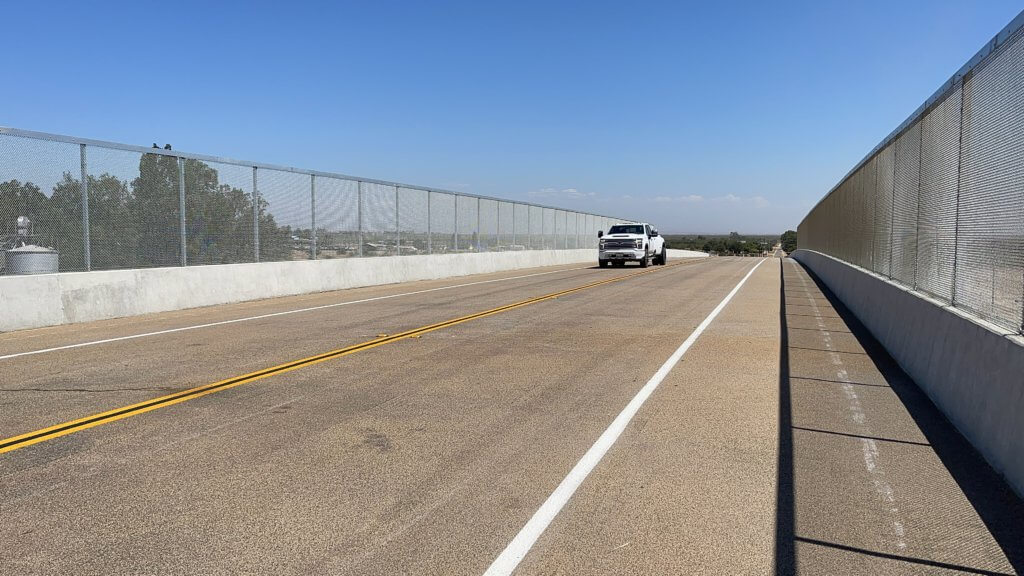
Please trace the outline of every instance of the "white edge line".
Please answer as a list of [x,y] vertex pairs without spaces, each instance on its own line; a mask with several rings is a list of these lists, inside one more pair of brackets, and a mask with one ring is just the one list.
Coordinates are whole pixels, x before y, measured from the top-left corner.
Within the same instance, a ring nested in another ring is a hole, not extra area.
[[196,325],[105,339],[17,353],[0,356],[0,360],[4,360],[21,357],[115,342],[161,335],[249,321],[331,308],[370,302],[470,286],[520,279],[592,268],[589,266],[578,267],[496,279],[479,281],[402,293],[298,309]]
[[765,260],[761,259],[697,327],[639,391],[585,454],[515,537],[487,569],[484,576],[505,576],[511,574],[578,488],[615,442],[641,407],[692,345],[741,288],[752,274]]

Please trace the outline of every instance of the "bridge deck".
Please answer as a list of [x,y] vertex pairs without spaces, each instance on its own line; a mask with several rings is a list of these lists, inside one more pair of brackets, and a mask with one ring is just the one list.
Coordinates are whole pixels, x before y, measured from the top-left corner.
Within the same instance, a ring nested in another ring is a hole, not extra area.
[[[487,569],[659,368],[759,261],[715,257],[649,269],[562,268],[347,291],[0,335],[0,415],[0,489],[0,573],[480,573]],[[772,259],[760,265],[668,374],[530,549],[516,573],[934,573],[945,569],[977,573],[1024,572],[1021,505],[871,339],[793,261]],[[274,366],[274,374],[236,378]]]

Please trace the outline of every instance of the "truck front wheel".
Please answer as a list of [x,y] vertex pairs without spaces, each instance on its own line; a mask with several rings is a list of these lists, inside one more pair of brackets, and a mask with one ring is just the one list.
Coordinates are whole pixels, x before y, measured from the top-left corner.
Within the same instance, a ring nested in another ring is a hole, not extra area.
[[599,267],[604,268],[608,266],[609,262],[608,260],[604,259],[599,259]]
[[643,268],[647,268],[649,263],[649,253],[645,248],[645,253],[641,261],[640,262],[640,267]]

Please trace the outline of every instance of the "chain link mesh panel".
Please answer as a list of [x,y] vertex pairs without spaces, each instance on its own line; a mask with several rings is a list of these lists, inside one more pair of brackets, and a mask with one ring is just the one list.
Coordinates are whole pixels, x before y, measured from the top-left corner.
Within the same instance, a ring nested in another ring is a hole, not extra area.
[[397,254],[397,232],[398,228],[397,217],[397,187],[374,183],[361,182],[361,213],[363,237],[362,255],[366,257],[388,256]]
[[874,254],[873,247],[874,237],[876,200],[877,156],[867,163],[858,173],[858,177],[855,183],[855,209],[858,216],[857,242],[850,246],[854,251],[854,256],[858,264],[867,269],[872,270],[874,266],[873,258]]
[[919,202],[918,259],[917,288],[948,302],[952,300],[955,248],[958,173],[959,169],[961,89],[959,87],[922,119],[921,182]]
[[181,233],[179,175],[178,158],[158,154],[148,154],[95,147],[87,147],[87,164],[90,183],[89,189],[90,233],[93,270],[176,266],[181,265]]
[[424,190],[399,187],[398,193],[399,253],[403,255],[415,255],[426,254],[428,250],[428,192]]
[[556,248],[561,249],[568,249],[568,214],[564,211],[560,210],[556,212]]
[[515,216],[515,229],[513,250],[522,250],[530,248],[530,206],[518,203],[514,205],[515,209],[514,218]]
[[258,169],[257,174],[257,193],[259,204],[259,252],[261,261],[281,261],[304,260],[311,258],[312,223],[312,208],[311,183],[309,175],[268,169]]
[[889,145],[879,153],[875,160],[875,187],[874,194],[875,202],[874,211],[875,215],[873,233],[873,271],[886,276],[891,276],[891,245],[893,214],[894,170],[895,149],[893,145]]
[[[0,232],[0,274],[9,273],[5,251],[17,244],[17,220],[21,215],[31,220],[29,243],[57,250],[58,271],[80,271],[86,269],[82,209],[80,155],[80,145],[0,135]],[[120,193],[110,199],[117,204],[109,208],[102,202],[99,207],[100,213],[123,211],[126,198],[126,185],[119,180],[116,189]]]
[[355,257],[359,255],[360,247],[359,218],[359,184],[352,180],[317,176],[315,183],[316,197],[317,258],[329,259]]
[[481,251],[493,251],[497,250],[498,240],[498,202],[494,200],[484,199],[479,199],[479,220],[480,224],[479,237],[479,246]]
[[454,251],[455,243],[455,233],[456,203],[454,195],[434,192],[430,192],[430,214],[432,253],[446,253]]
[[544,211],[542,207],[534,206],[529,206],[529,212],[528,217],[530,234],[528,248],[531,249],[543,249],[543,243]]
[[918,224],[918,200],[920,181],[921,124],[916,122],[912,127],[899,136],[895,142],[895,165],[892,231],[892,254],[891,275],[893,279],[909,287],[915,288]]
[[541,233],[540,240],[537,247],[540,249],[553,249],[554,225],[554,211],[548,208],[541,208]]
[[1022,298],[1024,294],[1024,135],[1024,43],[1017,41],[1004,46],[988,64],[974,71],[964,85],[961,170],[959,197],[955,295],[956,304],[985,318],[1010,328],[1020,329],[1022,320]]
[[508,202],[499,202],[498,211],[498,224],[499,230],[498,245],[497,249],[502,251],[511,250],[514,243],[514,216],[515,204]]
[[185,178],[187,263],[192,265],[254,262],[254,221],[252,197],[252,168],[187,159],[184,162]]
[[474,251],[478,250],[479,235],[478,232],[479,227],[478,216],[478,199],[474,197],[460,196],[456,196],[457,222],[457,239],[458,243],[457,248],[458,252]]

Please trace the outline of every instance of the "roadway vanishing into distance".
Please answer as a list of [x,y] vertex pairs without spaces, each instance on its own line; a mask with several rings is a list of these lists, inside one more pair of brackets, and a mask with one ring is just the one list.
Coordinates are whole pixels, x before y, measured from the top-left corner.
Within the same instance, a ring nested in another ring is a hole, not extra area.
[[482,574],[735,574],[1019,573],[1024,570],[1024,507],[849,314],[797,262],[784,258],[706,258],[646,269],[567,266],[343,291],[0,334],[0,574]]

